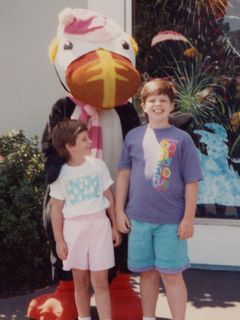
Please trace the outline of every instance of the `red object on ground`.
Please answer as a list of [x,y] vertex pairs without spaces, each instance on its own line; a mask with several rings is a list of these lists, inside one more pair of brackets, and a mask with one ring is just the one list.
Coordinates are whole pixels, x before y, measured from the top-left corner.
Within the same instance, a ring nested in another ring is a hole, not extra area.
[[[40,296],[32,300],[28,306],[27,315],[28,318],[38,320],[75,320],[77,317],[77,311],[74,296],[74,288],[73,281],[60,281],[58,286],[54,292]],[[112,308],[112,320],[142,320],[142,311],[140,298],[138,296],[133,290],[130,285],[130,275],[128,274],[118,273],[117,277],[113,279],[110,288]]]
[[117,277],[113,279],[112,284],[111,282],[110,288],[112,307],[112,320],[142,320],[142,312],[141,301],[138,295],[134,291],[131,287],[130,282],[130,275],[128,274],[118,273]]
[[75,320],[77,317],[77,311],[75,303],[74,292],[74,288],[73,281],[60,281],[58,286],[55,291],[55,292],[43,295],[36,298],[31,301],[28,308],[27,312],[27,316],[31,319],[52,320]]

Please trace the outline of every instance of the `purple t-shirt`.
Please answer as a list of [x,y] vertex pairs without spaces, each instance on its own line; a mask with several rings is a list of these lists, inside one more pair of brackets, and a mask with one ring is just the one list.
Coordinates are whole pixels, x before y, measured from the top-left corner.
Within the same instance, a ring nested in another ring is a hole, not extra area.
[[153,129],[148,125],[144,125],[131,130],[126,136],[118,166],[119,169],[131,169],[129,195],[125,210],[128,214],[129,218],[149,223],[172,224],[178,224],[181,220],[183,216],[185,202],[184,198],[185,188],[185,184],[196,181],[201,180],[202,178],[198,155],[193,141],[189,134],[173,126],[161,129]]

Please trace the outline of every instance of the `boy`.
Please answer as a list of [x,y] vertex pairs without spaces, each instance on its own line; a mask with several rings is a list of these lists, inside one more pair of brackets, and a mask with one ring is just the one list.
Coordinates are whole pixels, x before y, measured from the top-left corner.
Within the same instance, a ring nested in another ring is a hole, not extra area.
[[154,320],[159,288],[159,275],[161,275],[166,291],[168,301],[173,320],[184,320],[187,300],[187,293],[185,284],[181,272],[190,266],[188,257],[186,239],[193,236],[194,220],[197,199],[198,183],[202,176],[195,146],[190,136],[185,132],[170,125],[169,116],[174,107],[174,90],[170,82],[158,78],[145,83],[141,92],[142,107],[149,120],[149,124],[136,128],[129,132],[125,140],[119,163],[119,170],[116,188],[116,212],[119,231],[126,233],[130,231],[128,249],[128,266],[131,271],[140,273],[140,289],[144,320]]

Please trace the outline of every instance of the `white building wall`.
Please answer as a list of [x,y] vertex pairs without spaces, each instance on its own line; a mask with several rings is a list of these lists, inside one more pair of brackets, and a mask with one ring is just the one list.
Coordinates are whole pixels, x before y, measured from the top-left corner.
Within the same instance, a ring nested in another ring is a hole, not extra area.
[[4,134],[10,129],[23,129],[27,135],[41,135],[51,108],[55,101],[66,94],[62,88],[58,80],[53,67],[48,58],[48,46],[56,34],[58,22],[58,14],[64,7],[78,7],[87,8],[87,0],[1,0],[0,3],[0,37],[1,41],[0,60],[0,134]]
[[99,12],[111,18],[119,24],[127,33],[131,34],[132,30],[132,0],[116,0],[118,1],[110,0],[88,0],[88,8],[91,10]]

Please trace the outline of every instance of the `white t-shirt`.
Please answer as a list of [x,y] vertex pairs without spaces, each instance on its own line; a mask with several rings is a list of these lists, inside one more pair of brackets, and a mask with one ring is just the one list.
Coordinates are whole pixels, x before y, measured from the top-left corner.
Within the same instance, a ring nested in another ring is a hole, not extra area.
[[64,201],[63,214],[65,218],[74,217],[80,215],[84,215],[96,213],[109,207],[109,202],[106,197],[103,196],[103,192],[108,189],[113,182],[106,165],[102,160],[90,157],[85,157],[85,161],[82,165],[76,166],[71,166],[64,164],[61,169],[58,179],[50,185],[50,196],[53,198]]

